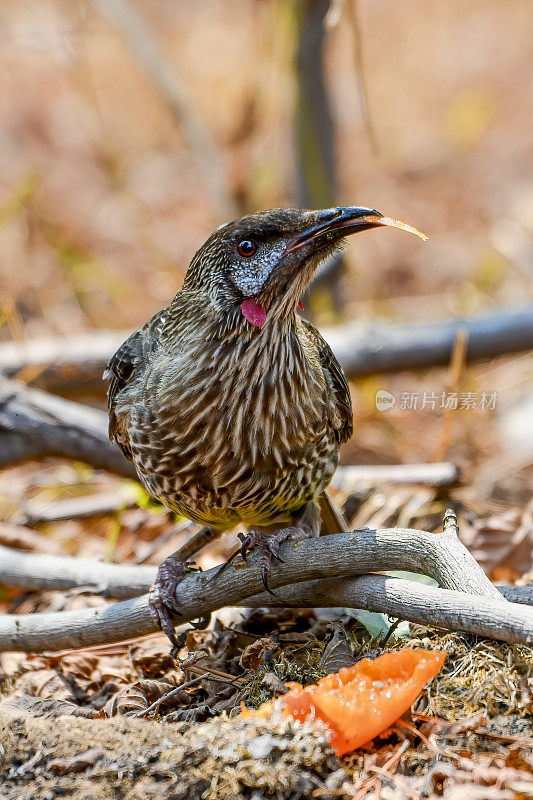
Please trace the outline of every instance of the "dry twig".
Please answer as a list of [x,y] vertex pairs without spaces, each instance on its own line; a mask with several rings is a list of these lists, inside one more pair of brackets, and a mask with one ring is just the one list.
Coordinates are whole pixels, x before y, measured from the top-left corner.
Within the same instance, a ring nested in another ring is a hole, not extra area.
[[46,393],[0,377],[0,467],[12,463],[18,456],[27,454],[13,448],[17,438],[26,444],[33,455],[59,455],[88,463],[128,477],[137,478],[133,465],[127,461],[119,449],[109,443],[107,428],[107,416],[105,412],[53,396]]

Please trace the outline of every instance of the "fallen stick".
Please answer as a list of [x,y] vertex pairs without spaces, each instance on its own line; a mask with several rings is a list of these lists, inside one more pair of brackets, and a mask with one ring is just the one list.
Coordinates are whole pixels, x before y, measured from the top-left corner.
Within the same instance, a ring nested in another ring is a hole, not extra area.
[[43,523],[48,523],[76,519],[82,519],[113,514],[135,505],[138,499],[138,494],[133,486],[121,484],[115,491],[97,492],[91,494],[45,502],[32,500],[26,504],[21,512],[22,523],[30,527]]
[[69,337],[45,337],[33,340],[0,342],[0,372],[6,377],[32,384],[53,393],[71,395],[95,394],[102,396],[107,388],[102,376],[110,357],[127,337],[128,332],[100,331],[93,331],[88,333]]
[[465,332],[467,340],[465,357],[468,362],[533,348],[533,305],[520,309],[503,311],[476,317],[429,323],[405,324],[385,323],[363,326],[359,323],[351,323],[322,332],[348,376],[352,377],[380,372],[393,372],[448,364],[459,332]]
[[0,585],[19,588],[24,591],[57,590],[66,591],[83,587],[92,593],[115,599],[126,599],[139,596],[148,592],[154,580],[157,568],[152,566],[138,565],[111,564],[91,559],[63,556],[25,553],[6,547],[0,546]]
[[[466,360],[471,361],[533,349],[533,306],[527,306],[475,317],[438,322],[409,324],[379,322],[370,324],[350,323],[322,331],[346,373],[350,377],[448,364],[459,332],[464,331],[467,337]],[[103,396],[107,388],[102,375],[112,354],[129,335],[130,331],[116,332],[98,331],[67,339],[57,337],[24,342],[8,342],[0,344],[0,372],[8,377],[37,382],[40,387],[60,394],[93,393]]]
[[103,411],[69,401],[0,377],[0,467],[13,463],[12,459],[17,450],[13,451],[13,437],[16,433],[28,446],[33,454],[62,456],[103,468],[128,477],[137,478],[133,465],[125,459],[119,448],[110,444],[107,431],[107,414]]
[[459,471],[455,464],[448,462],[423,464],[367,465],[349,465],[338,468],[331,482],[333,488],[345,491],[358,490],[366,486],[376,486],[382,484],[420,484],[441,487],[451,487],[459,481]]
[[[0,522],[0,571],[1,567],[2,557],[1,552],[6,548],[8,553],[12,553],[15,559],[20,556],[20,551],[29,551],[39,553],[41,559],[43,554],[49,555],[61,552],[61,547],[59,543],[53,539],[20,524],[16,524],[4,522]],[[15,548],[12,550],[7,548]]]
[[[108,599],[126,600],[148,593],[156,577],[157,567],[133,564],[116,564],[75,557],[27,553],[7,547],[0,546],[0,585],[18,588],[24,591],[36,591],[45,590],[66,591],[83,588],[93,594],[98,594]],[[502,596],[510,602],[533,606],[533,583],[523,586],[512,586],[500,585],[496,587]],[[289,597],[289,590],[285,587],[283,597]],[[271,600],[264,605],[273,605]]]
[[41,441],[37,441],[36,438],[31,439],[22,432],[9,432],[0,426],[0,468],[8,465],[39,458],[46,454]]
[[[533,643],[533,609],[508,602],[502,597],[455,535],[448,533],[434,534],[406,529],[362,530],[284,545],[283,554],[284,562],[273,565],[269,583],[274,588],[323,579],[330,585],[334,579],[377,570],[401,569],[431,575],[444,589],[461,592],[464,600],[461,614],[455,614],[457,629],[485,635],[489,625],[493,637],[507,641]],[[147,594],[134,599],[81,611],[3,617],[0,621],[0,650],[49,651],[100,644],[136,637],[153,632],[156,628],[149,611]],[[182,612],[177,622],[184,624],[226,605],[265,603],[267,595],[253,601],[249,599],[261,593],[262,585],[259,554],[251,554],[248,565],[235,560],[224,572],[218,568],[188,575],[176,588],[176,601]],[[368,599],[375,611],[386,605],[387,613],[405,612],[411,595],[417,596],[418,584],[407,581],[407,589],[402,596],[403,607],[393,597],[376,594],[376,600]],[[444,595],[431,606],[432,624],[439,625]],[[360,605],[358,600],[335,596],[335,605]],[[445,603],[442,627],[454,612]],[[292,603],[298,589],[291,585]],[[284,603],[284,592],[278,592],[279,602]]]

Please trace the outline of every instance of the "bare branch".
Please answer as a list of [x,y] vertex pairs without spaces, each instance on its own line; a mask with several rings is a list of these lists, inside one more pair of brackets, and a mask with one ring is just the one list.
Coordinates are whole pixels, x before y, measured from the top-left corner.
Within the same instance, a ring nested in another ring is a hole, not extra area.
[[125,476],[137,478],[133,465],[127,461],[119,449],[109,443],[107,431],[107,414],[103,411],[62,399],[0,377],[0,467],[12,462],[13,454],[25,455],[28,451],[21,448],[13,451],[13,438],[16,433],[27,445],[31,454],[62,456],[89,463]]
[[449,462],[433,463],[423,464],[373,465],[350,465],[338,467],[331,484],[334,488],[349,491],[370,485],[374,486],[382,484],[419,484],[443,487],[453,485],[459,481],[459,470],[455,465]]
[[[83,587],[109,598],[124,600],[148,593],[156,576],[157,568],[153,566],[108,563],[76,557],[23,553],[10,547],[0,547],[0,585],[16,587],[25,591],[51,590],[66,591]],[[533,583],[525,586],[496,586],[502,597],[512,602],[533,605]],[[286,588],[282,597],[289,597],[289,592]],[[35,535],[33,531],[28,532]]]
[[[533,643],[533,610],[516,604],[490,600],[471,594],[429,586],[413,581],[399,579],[384,575],[369,574],[357,577],[307,582],[285,587],[279,592],[281,605],[299,607],[342,607],[363,609],[379,612],[410,621],[429,626],[461,631],[502,641],[528,643]],[[272,597],[266,593],[257,597],[249,598],[244,604],[251,607],[272,606],[276,604]]]
[[[285,585],[325,579],[331,584],[333,579],[376,570],[401,569],[432,575],[443,588],[464,593],[466,606],[457,618],[458,629],[484,633],[490,626],[491,635],[505,641],[533,643],[533,609],[505,601],[458,539],[448,533],[434,534],[406,529],[362,530],[285,545],[283,552],[284,563],[274,565],[269,581],[275,590]],[[0,625],[0,650],[56,650],[104,643],[147,634],[154,630],[147,595],[138,598],[99,608],[73,612],[4,617]],[[226,605],[252,604],[251,597],[260,593],[262,586],[258,555],[251,555],[249,567],[237,561],[221,574],[216,569],[188,575],[177,588],[176,601],[182,612],[178,622],[185,623]],[[409,590],[401,601],[408,607],[410,594],[419,590],[409,583]],[[433,623],[439,626],[439,603],[435,601]],[[390,596],[382,597],[388,613],[393,613]],[[347,603],[339,596],[335,598],[335,605],[355,604],[354,597]],[[473,630],[478,618],[481,626]],[[375,610],[381,601],[377,598]]]

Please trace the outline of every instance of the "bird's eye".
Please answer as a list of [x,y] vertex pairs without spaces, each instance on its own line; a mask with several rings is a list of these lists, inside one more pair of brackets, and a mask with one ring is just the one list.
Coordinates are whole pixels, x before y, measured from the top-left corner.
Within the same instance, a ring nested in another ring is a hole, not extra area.
[[252,240],[246,240],[246,239],[239,242],[237,249],[239,254],[244,257],[250,257],[254,255],[257,249],[257,243]]

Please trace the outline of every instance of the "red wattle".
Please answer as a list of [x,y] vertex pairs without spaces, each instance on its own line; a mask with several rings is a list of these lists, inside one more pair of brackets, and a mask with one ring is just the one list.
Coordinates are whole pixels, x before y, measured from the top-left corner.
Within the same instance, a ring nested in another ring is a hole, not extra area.
[[266,309],[258,303],[252,298],[246,298],[241,304],[241,310],[244,316],[252,325],[260,327],[266,322]]
[[301,298],[298,302],[298,305],[299,309],[303,311],[304,309],[303,305],[301,301]]

